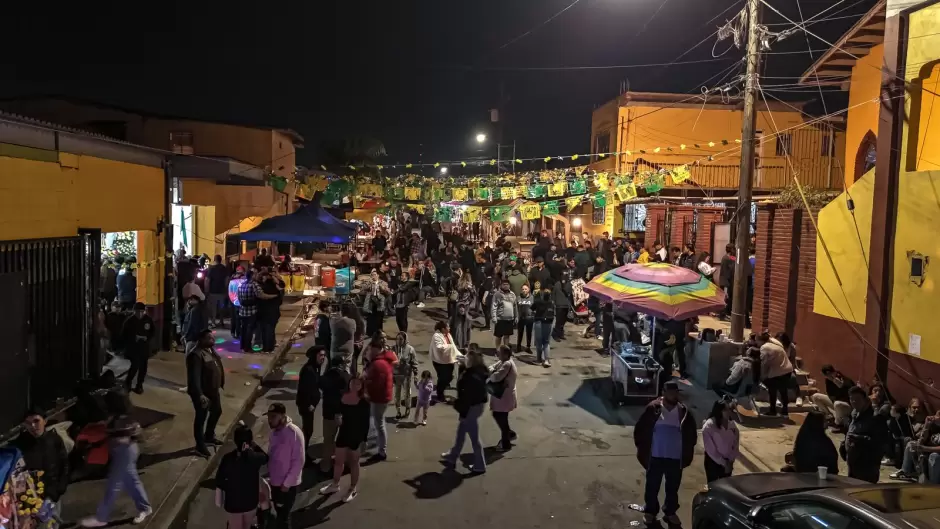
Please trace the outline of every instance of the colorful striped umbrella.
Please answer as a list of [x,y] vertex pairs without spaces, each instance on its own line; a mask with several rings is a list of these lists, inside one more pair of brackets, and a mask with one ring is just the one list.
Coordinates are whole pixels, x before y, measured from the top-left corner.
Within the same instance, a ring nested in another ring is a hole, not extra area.
[[671,320],[680,320],[722,309],[725,305],[725,295],[714,283],[692,270],[664,263],[647,263],[645,264],[629,264],[607,272],[593,279],[584,286],[584,290],[605,302],[610,302],[619,307],[626,307],[659,318]]

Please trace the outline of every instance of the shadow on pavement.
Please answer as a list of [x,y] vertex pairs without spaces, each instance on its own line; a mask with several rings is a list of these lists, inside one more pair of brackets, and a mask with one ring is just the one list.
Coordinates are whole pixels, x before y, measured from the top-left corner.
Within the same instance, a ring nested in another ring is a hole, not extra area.
[[[572,404],[579,407],[604,421],[609,425],[634,426],[641,413],[645,403],[640,406],[619,407],[614,405],[611,398],[612,388],[609,376],[583,379],[575,392],[568,400]],[[629,413],[633,409],[637,413]]]
[[138,469],[142,470],[155,464],[157,464],[174,459],[186,457],[195,457],[194,446],[190,446],[170,452],[162,453],[142,453],[138,460]]
[[413,478],[403,480],[403,483],[415,489],[414,496],[419,499],[438,499],[450,493],[462,484],[467,475],[461,474],[451,470],[444,470],[441,472],[426,472]]
[[[334,503],[326,504],[332,496],[321,495],[309,505],[301,509],[294,511],[291,515],[291,526],[297,528],[305,528],[320,525],[330,520],[329,516],[332,511],[343,505],[339,495]],[[340,494],[345,494],[345,489],[341,489]]]

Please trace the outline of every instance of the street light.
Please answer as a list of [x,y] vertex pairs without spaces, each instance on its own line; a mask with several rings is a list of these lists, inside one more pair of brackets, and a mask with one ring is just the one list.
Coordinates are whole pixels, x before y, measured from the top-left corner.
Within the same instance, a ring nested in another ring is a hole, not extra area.
[[440,172],[442,175],[447,174],[448,168],[446,167],[441,167],[440,170]]
[[476,136],[476,141],[481,144],[485,142],[487,138],[486,134],[482,133],[478,133]]
[[572,219],[572,226],[575,227],[580,227],[582,223],[582,221],[580,217],[574,217],[576,218]]

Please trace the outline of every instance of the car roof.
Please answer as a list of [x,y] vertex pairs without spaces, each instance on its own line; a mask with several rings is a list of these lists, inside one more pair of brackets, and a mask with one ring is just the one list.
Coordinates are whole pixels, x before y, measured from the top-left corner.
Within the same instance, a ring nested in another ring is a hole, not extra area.
[[853,501],[862,503],[899,527],[928,528],[935,528],[940,526],[940,487],[929,485],[891,483],[879,485],[872,485],[844,490],[844,495]]
[[820,480],[815,473],[753,473],[735,476],[717,481],[710,485],[709,489],[717,489],[753,500],[782,495],[819,490],[839,488],[852,488],[867,485],[862,481],[842,476],[830,476],[825,480]]

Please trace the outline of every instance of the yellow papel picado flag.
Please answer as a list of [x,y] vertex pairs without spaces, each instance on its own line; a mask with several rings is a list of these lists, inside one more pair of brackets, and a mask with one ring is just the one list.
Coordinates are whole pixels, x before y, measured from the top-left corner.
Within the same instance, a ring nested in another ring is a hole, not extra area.
[[541,208],[539,204],[535,203],[528,203],[519,206],[519,210],[522,220],[534,220],[538,219],[541,215]]
[[463,221],[466,223],[472,223],[479,222],[482,214],[482,207],[473,206],[467,207],[463,214]]

